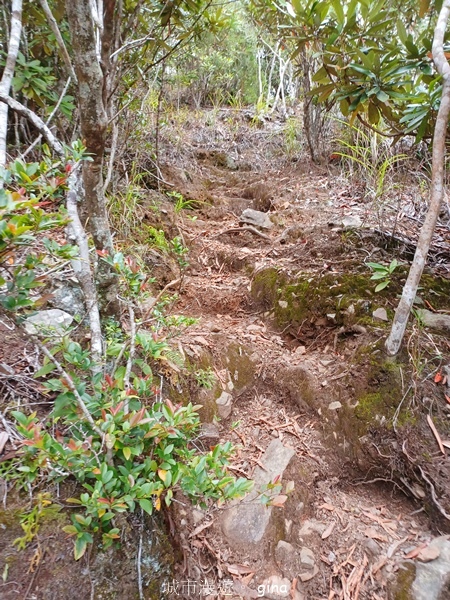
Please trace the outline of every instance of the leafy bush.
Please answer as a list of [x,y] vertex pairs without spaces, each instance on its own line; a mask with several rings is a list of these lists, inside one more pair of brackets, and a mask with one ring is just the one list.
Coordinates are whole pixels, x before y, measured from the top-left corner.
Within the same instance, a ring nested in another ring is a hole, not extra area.
[[[58,341],[47,341],[49,348],[38,339],[34,340],[44,353],[43,367],[34,375],[39,378],[49,377],[43,384],[47,390],[56,394],[53,411],[45,419],[18,410],[10,411],[17,423],[17,430],[23,438],[21,451],[0,466],[0,474],[22,487],[34,487],[50,482],[74,478],[84,490],[79,496],[68,500],[81,510],[72,513],[72,524],[63,529],[75,538],[75,558],[79,559],[97,534],[101,534],[103,548],[107,547],[121,536],[115,517],[120,513],[134,512],[138,508],[151,513],[171,504],[174,494],[179,489],[195,502],[223,501],[244,495],[252,486],[251,482],[230,476],[227,467],[232,450],[230,442],[201,453],[195,441],[200,437],[200,422],[196,405],[176,405],[161,396],[161,388],[154,385],[153,372],[162,361],[173,362],[173,351],[165,337],[158,332],[143,329],[134,320],[133,303],[146,297],[149,279],[134,259],[117,252],[113,257],[99,256],[111,263],[121,281],[121,294],[129,309],[131,331],[125,332],[118,322],[110,318],[102,325],[107,338],[103,365],[95,364],[90,350],[67,335]],[[60,166],[19,163],[15,162],[5,177],[6,186],[0,193],[0,255],[2,271],[0,304],[17,323],[20,317],[36,310],[42,301],[36,289],[45,281],[50,256],[56,261],[77,256],[76,248],[57,245],[56,240],[47,240],[44,245],[46,252],[36,257],[19,252],[20,246],[34,244],[42,231],[61,226],[67,221],[61,209],[48,214],[43,208],[53,204],[54,194],[66,185],[64,174],[59,172],[60,183],[52,194],[45,186],[51,173]],[[188,325],[192,320],[180,318],[164,320],[160,303],[155,306],[152,322],[158,325]],[[170,244],[183,261],[184,247],[174,239]]]

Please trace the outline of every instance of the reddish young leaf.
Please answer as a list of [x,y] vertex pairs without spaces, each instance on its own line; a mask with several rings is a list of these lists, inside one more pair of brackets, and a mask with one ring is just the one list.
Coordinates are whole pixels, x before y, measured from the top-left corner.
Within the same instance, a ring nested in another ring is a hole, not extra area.
[[436,383],[440,383],[443,379],[443,377],[440,371],[438,371],[435,376],[434,378],[434,382]]

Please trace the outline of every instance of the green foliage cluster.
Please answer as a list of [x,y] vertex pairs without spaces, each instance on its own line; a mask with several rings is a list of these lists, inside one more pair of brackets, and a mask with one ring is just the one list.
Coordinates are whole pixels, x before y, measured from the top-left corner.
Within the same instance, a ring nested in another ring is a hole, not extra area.
[[341,113],[352,121],[356,117],[373,127],[388,127],[392,135],[414,134],[417,142],[432,133],[441,86],[433,66],[430,53],[433,35],[433,9],[429,3],[399,2],[392,0],[350,0],[342,1],[294,0],[276,4],[261,0],[255,0],[253,4],[256,17],[265,22],[290,48],[293,61],[300,56],[308,56],[318,64],[312,78],[314,86],[310,94],[329,108],[337,103]]
[[373,275],[371,276],[371,280],[375,280],[379,282],[375,288],[375,292],[378,292],[386,288],[391,283],[391,279],[392,275],[399,265],[398,261],[394,258],[389,265],[382,265],[384,264],[370,262],[366,263],[373,271]]
[[[75,558],[79,559],[97,534],[102,535],[102,545],[105,549],[121,536],[116,516],[140,509],[150,514],[170,505],[176,491],[180,490],[195,502],[223,501],[241,496],[251,488],[252,482],[229,475],[227,467],[233,448],[229,443],[201,452],[194,442],[200,435],[199,407],[191,404],[177,405],[162,397],[160,386],[155,386],[154,373],[160,363],[174,361],[173,352],[166,338],[155,330],[137,329],[132,339],[113,318],[104,323],[106,346],[104,365],[95,364],[89,348],[72,339],[70,331],[57,342],[49,337],[46,342],[50,349],[36,378],[46,378],[42,385],[55,396],[53,411],[46,417],[11,409],[23,440],[20,452],[0,465],[0,475],[27,489],[73,477],[83,489],[79,496],[69,501],[79,509],[72,513],[72,523],[64,530],[75,538]],[[5,176],[6,185],[0,195],[0,256],[3,276],[0,289],[0,304],[15,321],[37,310],[42,299],[34,289],[45,281],[50,257],[58,259],[77,256],[77,248],[58,246],[54,240],[48,240],[41,255],[31,258],[18,252],[20,246],[36,243],[36,235],[66,223],[64,213],[54,205],[53,196],[46,187],[53,176],[62,178],[54,193],[67,184],[58,164],[28,164],[15,162]],[[98,259],[110,261],[121,281],[121,291],[128,304],[144,298],[149,279],[134,259],[119,253],[112,257],[102,255]],[[157,325],[189,325],[189,320],[178,319],[166,321],[160,304],[155,307],[153,322]],[[55,212],[46,212],[47,202]],[[38,521],[30,517],[31,524]]]
[[257,56],[258,48],[256,31],[250,22],[246,20],[243,7],[239,4],[210,8],[204,13],[202,21],[204,29],[200,35],[194,37],[185,52],[177,58],[173,73],[169,72],[168,81],[177,93],[178,98],[186,102],[193,103],[198,107],[208,104],[215,106],[226,104],[237,106],[255,103],[258,99],[257,82]]

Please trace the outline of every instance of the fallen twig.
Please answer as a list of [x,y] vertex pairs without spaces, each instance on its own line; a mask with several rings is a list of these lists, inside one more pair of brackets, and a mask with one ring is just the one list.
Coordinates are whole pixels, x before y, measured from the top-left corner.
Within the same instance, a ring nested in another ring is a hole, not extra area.
[[274,241],[271,237],[258,230],[254,227],[250,225],[246,226],[238,227],[228,229],[218,233],[213,237],[218,237],[225,234],[230,233],[238,233],[246,231],[250,232],[269,241]]
[[440,449],[441,453],[445,456],[446,456],[445,448],[444,447],[440,436],[432,420],[430,415],[427,415],[427,421],[435,437]]

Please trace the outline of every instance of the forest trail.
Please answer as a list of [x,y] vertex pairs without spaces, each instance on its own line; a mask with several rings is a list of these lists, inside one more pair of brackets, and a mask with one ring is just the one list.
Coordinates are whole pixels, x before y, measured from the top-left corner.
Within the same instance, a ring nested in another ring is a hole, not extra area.
[[[408,499],[389,477],[372,476],[367,463],[351,451],[351,442],[332,431],[339,428],[337,415],[344,404],[355,401],[351,381],[362,376],[351,362],[357,352],[369,340],[382,339],[385,330],[374,321],[372,330],[336,328],[331,319],[304,323],[298,330],[276,327],[273,307],[258,303],[253,286],[258,274],[271,267],[291,275],[347,272],[387,254],[374,242],[379,227],[358,189],[330,166],[318,167],[306,162],[277,164],[268,142],[251,145],[243,136],[245,147],[224,142],[194,147],[185,168],[166,168],[164,175],[186,199],[204,201],[196,211],[197,220],[182,219],[180,229],[190,250],[190,264],[175,311],[200,318],[180,340],[187,359],[214,370],[219,390],[203,390],[195,400],[205,404],[203,419],[211,422],[216,398],[223,391],[227,395],[228,416],[218,422],[220,441],[231,440],[238,448],[231,470],[238,476],[252,477],[270,443],[275,439],[296,452],[283,476],[283,489],[290,480],[295,485],[283,507],[275,507],[271,523],[259,544],[241,546],[223,534],[221,509],[211,512],[180,510],[177,518],[190,521],[190,536],[182,535],[184,568],[177,580],[191,579],[198,587],[185,597],[199,597],[201,581],[211,581],[211,598],[221,597],[218,591],[233,579],[234,598],[258,597],[306,599],[384,599],[397,588],[392,583],[406,554],[434,538],[422,508]],[[250,208],[265,212],[274,223],[271,229],[246,230],[239,221],[243,211]],[[388,229],[396,219],[394,211],[383,213],[383,228]],[[299,553],[307,557],[299,567]],[[241,522],[241,534],[249,524]]]

